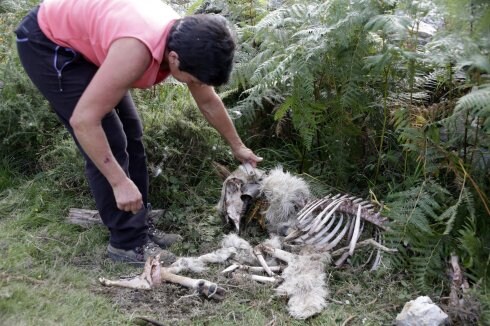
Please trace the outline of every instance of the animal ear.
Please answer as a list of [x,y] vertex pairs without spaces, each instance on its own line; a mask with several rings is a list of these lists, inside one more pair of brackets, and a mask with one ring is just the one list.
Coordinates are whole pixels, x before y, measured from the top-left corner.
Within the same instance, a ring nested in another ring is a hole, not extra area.
[[230,176],[231,172],[223,165],[214,161],[213,160],[212,164],[214,168],[215,173],[224,181]]

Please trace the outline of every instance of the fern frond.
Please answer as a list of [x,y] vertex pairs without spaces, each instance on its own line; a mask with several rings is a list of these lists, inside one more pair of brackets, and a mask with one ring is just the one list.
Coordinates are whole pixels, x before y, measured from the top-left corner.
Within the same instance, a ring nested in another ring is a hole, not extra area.
[[395,224],[394,228],[398,229],[401,237],[399,240],[403,242],[410,242],[410,237],[414,228],[430,236],[433,232],[430,226],[431,223],[428,217],[435,217],[435,211],[441,207],[428,191],[431,185],[424,181],[422,184],[405,191],[399,192],[391,195],[390,198],[391,216]]
[[370,19],[365,26],[367,30],[375,32],[382,31],[383,34],[395,40],[400,40],[405,39],[408,35],[409,28],[413,25],[412,21],[409,17],[396,15],[385,14],[376,16]]
[[419,289],[427,291],[435,291],[434,287],[440,287],[442,282],[446,279],[444,272],[446,265],[447,250],[445,250],[445,239],[441,236],[433,236],[425,239],[425,245],[423,246],[412,248],[415,254],[411,259],[411,264],[412,272],[415,278],[415,282]]
[[340,102],[343,108],[354,108],[358,106],[366,100],[366,95],[359,86],[358,84],[353,81],[349,81],[343,91],[341,95]]
[[463,113],[468,113],[473,117],[481,119],[483,129],[486,133],[490,133],[490,83],[479,87],[475,87],[469,94],[465,95],[458,100],[455,110],[454,115],[459,115]]

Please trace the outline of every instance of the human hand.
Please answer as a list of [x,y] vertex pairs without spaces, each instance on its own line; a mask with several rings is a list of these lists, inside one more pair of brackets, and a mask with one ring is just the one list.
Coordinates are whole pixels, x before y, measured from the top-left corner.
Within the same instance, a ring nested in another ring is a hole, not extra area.
[[233,154],[240,162],[245,163],[250,163],[255,169],[257,165],[257,164],[263,160],[263,158],[255,155],[252,150],[243,145],[242,145],[237,148],[233,149],[232,147]]
[[132,180],[126,177],[124,180],[115,186],[113,186],[113,190],[117,206],[119,210],[126,211],[130,211],[135,214],[143,207],[143,203],[142,196],[139,190]]

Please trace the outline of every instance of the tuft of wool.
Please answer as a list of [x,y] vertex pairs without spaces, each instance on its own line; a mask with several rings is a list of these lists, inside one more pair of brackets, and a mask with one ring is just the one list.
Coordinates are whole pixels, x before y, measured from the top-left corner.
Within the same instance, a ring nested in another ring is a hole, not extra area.
[[[282,244],[281,237],[275,235],[270,238],[264,241],[262,244],[269,247],[273,248],[282,249]],[[266,263],[270,266],[274,266],[278,265],[278,262],[276,258],[271,257],[267,257],[266,259]]]
[[256,256],[254,255],[252,246],[245,240],[241,238],[235,233],[230,233],[224,237],[221,243],[222,248],[236,248],[236,254],[234,257],[234,259],[242,264],[247,264],[254,265],[258,263]]
[[265,240],[262,244],[269,247],[273,248],[282,249],[282,244],[281,237],[277,236],[273,236],[269,239]]
[[265,213],[265,218],[267,222],[273,225],[288,221],[295,218],[296,214],[307,202],[311,196],[310,190],[308,184],[302,179],[292,175],[288,172],[284,172],[280,165],[269,172],[264,178],[261,185],[261,192],[265,197],[269,205]]
[[207,270],[207,268],[204,262],[200,261],[197,257],[181,257],[168,268],[168,271],[174,274],[176,274],[187,271],[191,271],[197,273],[201,273]]
[[197,257],[181,257],[168,268],[168,271],[172,273],[177,274],[184,271],[190,271],[196,273],[202,273],[208,269],[206,265],[210,263],[225,263],[230,257],[234,256],[237,252],[235,248],[231,247],[227,248],[221,248],[214,251],[210,253]]
[[330,259],[330,255],[313,255],[305,256],[295,255],[288,263],[282,274],[284,281],[276,290],[277,294],[289,297],[288,306],[288,310],[291,316],[297,319],[305,319],[321,312],[327,305],[326,298],[329,293],[325,280],[326,276],[325,271],[325,265]]

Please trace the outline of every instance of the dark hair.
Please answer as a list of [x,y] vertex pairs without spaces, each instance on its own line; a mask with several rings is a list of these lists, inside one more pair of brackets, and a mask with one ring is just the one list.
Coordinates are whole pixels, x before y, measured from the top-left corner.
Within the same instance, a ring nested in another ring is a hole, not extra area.
[[235,42],[227,23],[226,19],[222,16],[209,14],[200,14],[185,17],[176,21],[171,29],[167,43],[167,47],[168,51],[173,51],[178,54],[180,63],[179,69],[190,74],[203,83],[214,86],[220,86],[228,81],[232,69],[235,46]]

